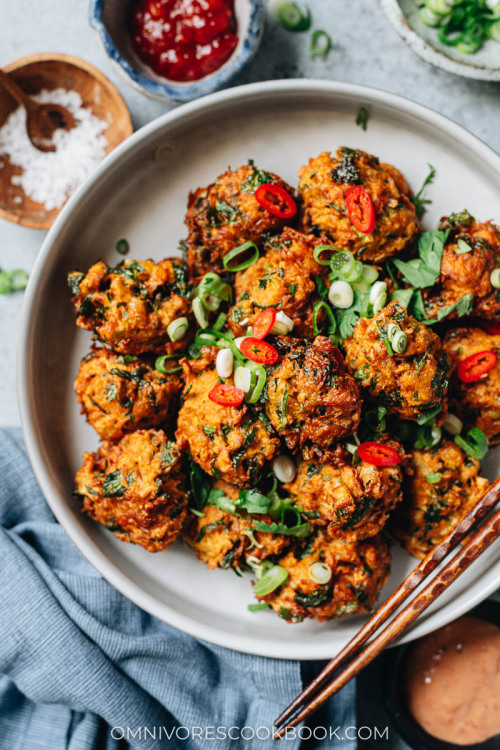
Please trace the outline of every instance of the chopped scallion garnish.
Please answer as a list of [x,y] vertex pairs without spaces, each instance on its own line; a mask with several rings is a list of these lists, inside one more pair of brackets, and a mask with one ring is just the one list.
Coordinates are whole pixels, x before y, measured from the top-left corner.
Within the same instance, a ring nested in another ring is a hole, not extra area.
[[[259,250],[256,244],[250,241],[248,241],[228,252],[223,259],[223,265],[225,269],[232,272],[236,272],[247,268],[257,261],[259,257]],[[241,256],[246,257],[248,254],[251,250],[251,255],[237,264],[231,264],[231,261]]]
[[309,9],[301,10],[297,4],[290,2],[281,3],[277,10],[279,20],[283,27],[290,31],[299,32],[307,31],[310,27],[311,23],[311,17]]
[[331,48],[332,43],[331,38],[327,32],[323,30],[316,30],[311,37],[310,55],[312,59],[319,57],[326,59]]

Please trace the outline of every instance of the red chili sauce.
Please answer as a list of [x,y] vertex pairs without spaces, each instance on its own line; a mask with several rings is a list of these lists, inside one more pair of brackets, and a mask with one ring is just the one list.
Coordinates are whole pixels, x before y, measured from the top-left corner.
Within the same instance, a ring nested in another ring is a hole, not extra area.
[[234,0],[136,0],[132,7],[132,36],[134,48],[138,56],[159,75],[174,81],[184,82],[197,80],[217,70],[230,56],[237,45],[236,22],[234,11]]

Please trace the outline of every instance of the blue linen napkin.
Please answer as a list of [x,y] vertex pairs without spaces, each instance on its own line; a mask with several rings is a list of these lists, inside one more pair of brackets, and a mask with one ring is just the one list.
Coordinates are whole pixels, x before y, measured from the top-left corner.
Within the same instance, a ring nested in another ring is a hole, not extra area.
[[[113,750],[126,747],[146,749],[164,747],[187,750],[211,747],[224,750],[242,742],[247,747],[278,747],[269,736],[275,717],[302,688],[301,663],[246,655],[198,641],[147,614],[117,592],[84,559],[56,521],[44,499],[28,462],[20,429],[0,430],[0,748],[7,750]],[[303,731],[302,747],[336,747],[345,728],[355,726],[355,699],[353,683],[328,703]],[[308,680],[323,664],[318,662],[302,666]],[[301,746],[300,736],[291,737],[283,743],[288,750]],[[320,743],[306,741],[312,732]],[[346,743],[355,750],[356,740]]]

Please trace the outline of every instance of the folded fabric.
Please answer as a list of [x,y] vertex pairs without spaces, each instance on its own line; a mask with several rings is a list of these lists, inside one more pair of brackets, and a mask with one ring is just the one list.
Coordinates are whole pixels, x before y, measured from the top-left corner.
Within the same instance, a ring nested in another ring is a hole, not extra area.
[[[142,611],[110,586],[80,554],[52,514],[41,493],[28,461],[20,429],[0,430],[0,748],[11,750],[111,750],[117,748],[203,748],[214,746],[223,750],[243,741],[249,747],[272,747],[272,721],[302,687],[301,662],[270,659],[243,654],[195,640]],[[337,695],[302,733],[304,738],[315,734],[322,748],[338,746],[342,728],[355,726],[354,685],[350,685]],[[298,733],[287,738],[283,746],[292,750],[302,745]],[[309,679],[321,663],[302,665]],[[347,742],[350,748],[356,748],[355,740]],[[317,743],[308,741],[302,744],[312,747]]]

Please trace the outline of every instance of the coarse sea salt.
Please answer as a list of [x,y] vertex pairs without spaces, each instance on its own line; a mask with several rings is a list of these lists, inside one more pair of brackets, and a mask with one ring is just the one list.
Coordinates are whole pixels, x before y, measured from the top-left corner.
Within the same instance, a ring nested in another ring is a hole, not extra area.
[[54,132],[53,141],[57,149],[53,152],[41,152],[32,145],[26,131],[25,112],[21,107],[12,112],[0,130],[0,154],[8,157],[11,164],[23,168],[23,173],[12,178],[12,183],[21,186],[25,194],[35,201],[44,205],[47,210],[60,208],[105,157],[107,142],[103,134],[109,124],[99,119],[88,109],[82,106],[82,100],[78,92],[61,88],[52,90],[43,90],[31,98],[39,102],[48,102],[63,105],[74,115],[76,126],[68,132],[60,128]]

